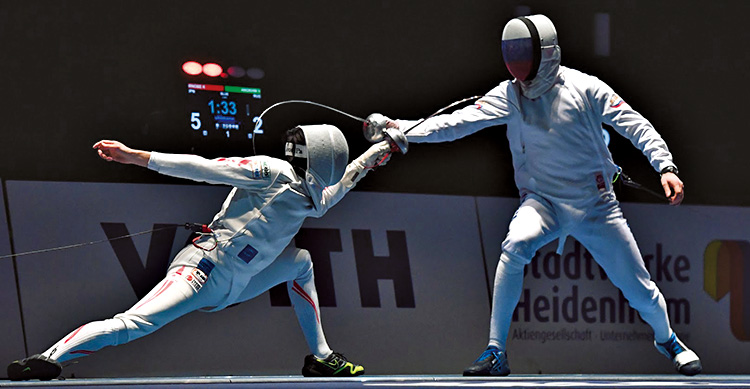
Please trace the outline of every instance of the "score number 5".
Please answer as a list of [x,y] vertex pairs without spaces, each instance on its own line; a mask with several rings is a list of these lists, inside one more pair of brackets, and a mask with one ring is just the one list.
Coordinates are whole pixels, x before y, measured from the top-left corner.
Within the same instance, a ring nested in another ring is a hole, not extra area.
[[200,129],[202,124],[200,118],[200,113],[198,112],[192,112],[190,118],[191,126],[194,130],[198,130]]

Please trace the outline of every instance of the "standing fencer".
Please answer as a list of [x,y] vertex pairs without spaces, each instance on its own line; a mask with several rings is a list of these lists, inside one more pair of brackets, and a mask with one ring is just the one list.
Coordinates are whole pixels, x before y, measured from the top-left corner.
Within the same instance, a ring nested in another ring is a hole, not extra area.
[[204,234],[185,248],[174,258],[164,279],[130,309],[109,319],[85,324],[64,337],[45,352],[12,363],[7,367],[10,380],[55,379],[62,371],[61,363],[77,357],[88,355],[104,347],[123,344],[150,333],[179,317],[196,310],[218,311],[232,304],[251,299],[284,281],[300,325],[311,352],[304,360],[302,372],[306,376],[356,376],[364,373],[364,367],[350,362],[342,355],[331,350],[323,333],[310,253],[295,247],[292,241],[307,216],[320,217],[340,200],[376,164],[383,164],[391,154],[387,141],[376,143],[348,166],[348,147],[345,137],[336,127],[329,125],[298,126],[287,132],[286,155],[288,161],[262,156],[208,160],[197,156],[151,152],[132,149],[116,141],[103,140],[93,145],[102,159],[146,167],[166,175],[234,187]]
[[664,297],[651,279],[632,234],[622,213],[610,183],[618,170],[602,136],[602,123],[609,125],[633,143],[648,159],[655,170],[661,174],[661,183],[671,204],[677,205],[683,200],[683,184],[677,175],[677,169],[663,139],[646,119],[633,109],[606,84],[597,78],[560,65],[560,49],[554,24],[542,14],[511,19],[503,30],[501,43],[504,61],[514,80],[502,82],[473,105],[448,114],[432,117],[410,130],[418,122],[383,119],[382,126],[394,126],[407,132],[407,140],[412,143],[453,141],[488,127],[506,125],[517,185],[521,200],[509,227],[495,275],[488,347],[474,363],[464,371],[464,375],[506,375],[510,373],[506,350],[506,342],[513,313],[522,292],[523,271],[538,249],[556,239],[560,239],[559,252],[567,235],[573,236],[586,247],[633,307],[653,329],[656,348],[670,359],[681,374],[696,375],[702,370],[699,358],[678,339],[671,328]]

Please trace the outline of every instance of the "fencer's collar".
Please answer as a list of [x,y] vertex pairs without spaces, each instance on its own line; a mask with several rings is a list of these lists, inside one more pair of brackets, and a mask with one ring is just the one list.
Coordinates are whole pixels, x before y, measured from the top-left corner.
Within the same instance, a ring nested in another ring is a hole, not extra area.
[[303,178],[303,185],[307,191],[310,197],[314,207],[316,211],[320,211],[323,199],[323,192],[325,187],[320,184],[321,181],[315,175],[310,172],[306,172]]
[[536,99],[553,87],[557,80],[561,61],[560,47],[557,45],[546,47],[542,49],[542,60],[535,78],[529,81],[524,81],[516,80],[520,86],[523,96],[530,99]]

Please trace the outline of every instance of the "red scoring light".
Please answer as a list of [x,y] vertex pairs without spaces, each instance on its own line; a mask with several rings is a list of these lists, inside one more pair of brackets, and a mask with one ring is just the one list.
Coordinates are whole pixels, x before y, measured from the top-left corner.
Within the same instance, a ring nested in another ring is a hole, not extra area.
[[222,67],[220,65],[213,63],[208,63],[203,65],[202,70],[205,75],[212,77],[216,77],[221,75],[223,71]]
[[203,66],[199,63],[194,61],[186,61],[182,66],[183,71],[188,74],[191,75],[196,75],[200,74],[203,70]]

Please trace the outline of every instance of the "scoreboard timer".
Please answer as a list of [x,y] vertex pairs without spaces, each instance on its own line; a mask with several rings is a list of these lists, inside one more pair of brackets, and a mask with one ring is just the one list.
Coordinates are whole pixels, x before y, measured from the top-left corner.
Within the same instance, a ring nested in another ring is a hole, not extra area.
[[253,137],[263,133],[262,128],[254,129],[257,120],[261,112],[261,88],[210,84],[188,83],[188,98],[189,124],[194,136],[208,140],[223,140],[252,141]]

